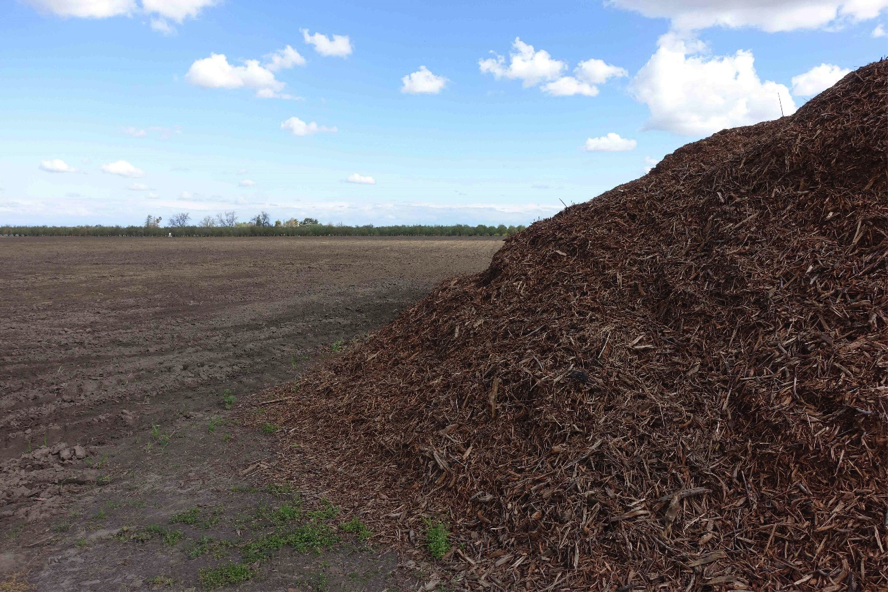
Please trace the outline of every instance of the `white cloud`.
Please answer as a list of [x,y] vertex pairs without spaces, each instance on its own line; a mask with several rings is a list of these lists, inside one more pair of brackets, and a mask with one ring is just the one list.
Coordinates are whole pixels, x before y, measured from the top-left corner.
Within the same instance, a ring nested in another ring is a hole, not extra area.
[[346,178],[346,182],[357,184],[375,185],[376,183],[375,179],[370,176],[363,176],[357,173],[353,173]]
[[754,27],[770,32],[818,28],[840,25],[844,21],[858,21],[876,18],[882,10],[888,7],[888,0],[720,0],[716,2],[705,2],[698,0],[606,0],[606,4],[638,12],[647,17],[670,19],[674,30],[697,30],[715,26],[735,28],[742,27]]
[[479,66],[482,73],[492,73],[496,79],[504,78],[521,80],[524,87],[532,87],[543,81],[557,79],[566,67],[565,63],[551,58],[550,54],[544,50],[535,51],[533,46],[526,44],[516,37],[512,47],[514,51],[510,53],[508,66],[504,57],[496,54],[493,58],[484,59],[479,61]]
[[326,56],[344,57],[350,55],[353,50],[348,36],[338,35],[332,35],[332,39],[320,33],[310,34],[307,29],[301,29],[305,43],[312,45],[317,53]]
[[134,182],[129,188],[129,190],[134,191],[144,191],[149,190],[149,186],[141,183]]
[[576,78],[571,76],[567,76],[558,79],[543,86],[542,90],[546,93],[552,96],[572,96],[579,95],[593,97],[598,95],[599,91],[597,87],[581,81]]
[[188,200],[193,198],[195,194],[191,192],[187,191],[182,191],[179,196],[179,198],[184,200]]
[[167,36],[175,35],[176,29],[168,21],[162,18],[152,18],[150,21],[150,27],[155,31]]
[[816,95],[830,87],[837,82],[851,71],[850,69],[844,69],[837,66],[823,63],[802,74],[792,77],[792,94],[803,97]]
[[645,156],[645,173],[650,172],[660,161],[649,156]]
[[115,162],[101,165],[101,170],[106,173],[127,177],[143,177],[145,172],[137,168],[128,162],[123,160],[120,160]]
[[605,83],[609,78],[628,76],[628,72],[623,68],[607,64],[602,60],[593,58],[579,63],[574,70],[575,76],[562,77],[555,81],[547,84],[543,87],[543,91],[553,96],[569,96],[580,95],[593,97],[598,95],[599,91],[595,85]]
[[134,127],[125,127],[121,129],[125,134],[133,137],[144,137],[147,135],[147,131],[144,129],[138,129]]
[[781,100],[783,112],[788,116],[795,111],[795,104],[786,86],[769,81],[761,82],[754,68],[754,58],[751,52],[742,50],[731,56],[715,57],[696,55],[707,49],[701,42],[669,32],[659,39],[657,51],[637,74],[633,82],[635,98],[649,107],[651,114],[645,129],[658,129],[691,136],[702,136],[727,128],[748,125],[781,117]]
[[256,98],[269,98],[289,100],[305,100],[301,97],[285,93],[277,92],[269,88],[265,88],[263,89],[259,89],[256,94]]
[[152,192],[147,193],[146,198],[151,199],[156,199],[160,196],[157,193],[152,191]]
[[871,34],[872,38],[882,38],[888,36],[888,33],[880,22],[874,29]]
[[47,172],[58,173],[67,173],[76,172],[76,168],[72,167],[60,159],[53,159],[51,160],[44,160],[40,162],[40,169]]
[[448,81],[445,77],[435,75],[423,65],[419,70],[403,77],[401,92],[412,94],[437,94],[443,89]]
[[297,66],[301,66],[306,64],[306,59],[288,44],[286,47],[266,56],[267,60],[265,67],[268,70],[274,72],[284,69],[288,69]]
[[244,179],[239,182],[239,186],[242,187],[251,187],[255,185],[254,181],[248,179]]
[[274,73],[260,65],[259,60],[244,60],[244,66],[232,66],[228,61],[225,55],[212,53],[210,57],[198,60],[192,64],[186,76],[186,80],[192,84],[208,88],[223,88],[227,89],[248,88],[261,91],[266,89],[277,92],[281,91],[285,84],[275,79]]
[[50,13],[64,17],[95,18],[106,18],[132,14],[137,8],[135,0],[26,0],[26,2],[42,12]]
[[588,138],[583,148],[586,151],[596,151],[613,152],[630,151],[635,149],[637,145],[637,141],[632,139],[626,139],[612,132],[601,137],[595,138]]
[[336,125],[331,128],[323,126],[319,126],[316,122],[307,123],[295,117],[292,117],[281,123],[281,129],[285,129],[290,131],[297,136],[306,136],[322,132],[338,132]]
[[219,0],[141,0],[141,5],[134,0],[23,0],[42,12],[64,17],[91,18],[107,18],[121,16],[131,16],[138,13],[150,16],[150,25],[152,29],[166,35],[171,35],[176,31],[169,21],[173,21],[180,24],[187,18],[196,18],[203,9],[217,4]]
[[595,58],[580,62],[575,70],[577,78],[591,84],[604,84],[609,78],[616,77],[624,77],[629,75],[626,69],[608,64],[601,60]]
[[165,18],[181,23],[187,18],[196,18],[203,9],[217,4],[219,0],[141,0],[143,9],[147,13],[157,14]]

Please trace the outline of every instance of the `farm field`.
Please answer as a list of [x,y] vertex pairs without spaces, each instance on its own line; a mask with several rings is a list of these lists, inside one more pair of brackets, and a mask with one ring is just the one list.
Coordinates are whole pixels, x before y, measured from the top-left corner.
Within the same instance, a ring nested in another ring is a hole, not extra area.
[[[255,391],[291,380],[307,366],[347,348],[350,341],[382,326],[444,278],[483,270],[502,243],[497,239],[260,238],[252,239],[98,239],[32,238],[0,241],[0,485],[0,584],[28,582],[39,590],[117,590],[164,585],[187,590],[238,576],[212,570],[238,558],[250,536],[262,538],[276,523],[265,510],[298,505],[324,508],[321,492],[257,491],[249,483],[250,469],[272,452],[264,434],[228,422],[229,410]],[[246,589],[295,589],[327,582],[331,589],[392,589],[394,579],[415,577],[398,569],[398,557],[353,541],[346,551],[340,548],[350,535],[338,531],[340,523],[327,512],[325,526],[341,541],[319,556],[280,553],[260,566]],[[277,569],[282,561],[295,562],[292,569]]]

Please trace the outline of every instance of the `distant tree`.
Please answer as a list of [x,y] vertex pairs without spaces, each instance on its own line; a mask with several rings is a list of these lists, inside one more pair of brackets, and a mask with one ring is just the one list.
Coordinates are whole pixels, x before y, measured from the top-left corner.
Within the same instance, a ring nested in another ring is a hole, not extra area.
[[300,224],[299,220],[295,218],[291,218],[283,223],[283,226],[286,227],[290,228],[294,227],[298,227]]
[[276,219],[274,226],[277,227],[281,227],[282,225],[282,221],[278,219],[277,221]]
[[208,215],[203,218],[199,224],[199,226],[206,228],[211,228],[216,226],[215,220],[212,216]]
[[179,228],[185,227],[189,226],[190,218],[190,214],[186,212],[182,212],[172,216],[168,223],[168,227]]
[[504,236],[508,233],[508,229],[507,228],[504,224],[501,224],[497,226],[496,233],[497,235]]
[[149,214],[146,219],[145,226],[147,228],[159,228],[162,218],[162,217],[155,217]]
[[222,214],[218,214],[216,218],[217,225],[221,227],[235,227],[237,224],[237,214],[233,211],[229,211]]
[[321,223],[316,219],[307,217],[299,224],[302,225],[318,225]]
[[270,218],[268,213],[262,210],[252,221],[255,226],[264,227],[271,226]]

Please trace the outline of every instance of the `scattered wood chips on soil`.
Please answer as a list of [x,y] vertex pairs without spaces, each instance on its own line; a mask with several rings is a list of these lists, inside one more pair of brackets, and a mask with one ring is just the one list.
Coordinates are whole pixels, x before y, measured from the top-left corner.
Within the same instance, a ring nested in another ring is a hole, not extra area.
[[283,399],[258,418],[281,425],[279,461],[262,469],[266,479],[289,479],[324,487],[335,501],[360,509],[382,540],[421,552],[425,516],[449,522],[456,546],[445,558],[463,588],[475,590],[882,590],[888,587],[888,368],[888,60],[854,71],[787,118],[722,132],[679,149],[645,176],[562,212],[509,239],[486,272],[446,283],[361,345],[304,377],[295,395],[288,384],[263,395]]

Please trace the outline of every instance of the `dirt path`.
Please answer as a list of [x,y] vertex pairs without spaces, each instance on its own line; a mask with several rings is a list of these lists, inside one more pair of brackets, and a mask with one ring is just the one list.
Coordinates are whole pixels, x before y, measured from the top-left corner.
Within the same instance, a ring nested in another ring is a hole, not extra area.
[[[227,421],[231,404],[260,389],[292,379],[307,366],[345,346],[348,340],[379,327],[445,277],[482,270],[501,242],[493,240],[441,239],[4,239],[0,244],[0,455],[0,590],[16,590],[21,581],[40,591],[210,588],[244,579],[238,590],[392,590],[435,575],[398,567],[398,557],[363,540],[359,517],[338,515],[320,492],[258,491],[250,487],[250,469],[268,453],[265,433],[245,430]],[[249,575],[229,565],[249,565]]]

